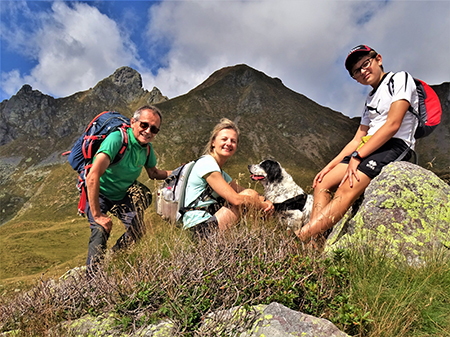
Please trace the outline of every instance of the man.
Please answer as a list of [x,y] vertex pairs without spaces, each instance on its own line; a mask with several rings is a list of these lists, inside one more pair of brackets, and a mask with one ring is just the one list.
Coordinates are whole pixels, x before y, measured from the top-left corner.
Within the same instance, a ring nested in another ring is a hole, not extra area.
[[[109,166],[122,146],[122,139],[120,131],[113,132],[103,141],[94,159],[93,164],[86,178],[88,197],[85,211],[90,224],[91,232],[87,261],[88,270],[101,259],[104,254],[113,222],[106,212],[110,212],[120,219],[125,226],[126,232],[119,238],[114,246],[113,251],[123,248],[142,237],[144,228],[143,213],[145,207],[137,206],[139,200],[148,206],[151,201],[151,194],[145,186],[136,182],[144,166],[150,179],[164,180],[171,172],[156,168],[156,159],[151,142],[159,131],[162,118],[160,111],[155,106],[144,106],[136,110],[131,121],[131,127],[127,130],[128,144],[124,157],[116,164]],[[145,194],[150,197],[149,202],[145,202]],[[148,193],[142,192],[146,189]]]

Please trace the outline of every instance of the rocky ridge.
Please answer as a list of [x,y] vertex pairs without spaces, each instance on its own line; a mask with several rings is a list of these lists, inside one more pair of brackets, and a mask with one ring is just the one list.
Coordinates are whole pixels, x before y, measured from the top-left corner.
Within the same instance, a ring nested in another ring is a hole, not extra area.
[[155,104],[167,100],[155,86],[150,92],[142,88],[142,79],[140,74],[130,67],[121,67],[110,76],[101,81],[92,89],[63,98],[56,99],[33,89],[30,85],[26,84],[11,98],[0,103],[0,147],[20,138],[26,141],[42,138],[52,138],[59,140],[80,134],[88,121],[101,111],[110,110],[128,111],[138,104]]

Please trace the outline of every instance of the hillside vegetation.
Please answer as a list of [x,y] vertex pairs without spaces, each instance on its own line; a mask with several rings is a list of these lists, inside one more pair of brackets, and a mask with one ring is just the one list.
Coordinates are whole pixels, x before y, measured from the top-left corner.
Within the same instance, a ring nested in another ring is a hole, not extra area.
[[[18,336],[70,335],[70,322],[82,317],[114,317],[115,322],[110,331],[129,333],[149,324],[155,324],[161,320],[173,322],[174,336],[217,336],[217,329],[225,329],[224,325],[212,322],[208,329],[199,329],[208,313],[240,306],[249,309],[252,305],[278,302],[292,309],[330,320],[349,335],[370,336],[447,336],[450,329],[450,261],[438,252],[430,258],[426,266],[414,268],[392,260],[366,246],[336,252],[328,258],[321,257],[316,250],[303,246],[273,221],[262,220],[258,214],[249,215],[236,227],[207,241],[197,242],[186,232],[162,220],[151,211],[148,216],[148,233],[142,241],[132,249],[108,258],[103,269],[97,273],[93,279],[87,278],[82,270],[55,281],[47,275],[35,280],[34,288],[26,292],[3,295],[0,300],[0,332],[16,330]],[[224,332],[223,336],[230,336],[251,326],[251,316],[243,315],[240,320]]]
[[[103,110],[116,110],[128,116],[142,104],[156,104],[163,112],[163,125],[153,144],[160,168],[172,169],[199,156],[213,126],[224,116],[238,122],[242,135],[237,152],[224,169],[242,184],[263,191],[248,178],[247,165],[269,158],[277,159],[302,188],[310,192],[313,177],[342,147],[353,135],[359,121],[317,104],[306,97],[285,87],[280,79],[272,78],[244,64],[220,69],[187,94],[170,99],[162,95],[156,87],[151,92],[143,89],[141,76],[131,68],[123,67],[91,89],[65,98],[54,99],[26,85],[13,97],[0,103],[0,218],[0,331],[20,329],[23,335],[43,335],[63,321],[76,319],[86,314],[93,316],[114,312],[119,328],[128,331],[160,319],[173,319],[178,333],[188,335],[197,329],[202,318],[212,310],[277,301],[289,307],[329,319],[346,332],[363,336],[448,336],[450,329],[450,263],[437,251],[426,266],[414,268],[392,261],[365,247],[339,252],[325,259],[304,248],[275,223],[261,221],[258,217],[246,220],[235,229],[208,245],[196,243],[180,229],[163,221],[155,214],[153,205],[147,210],[148,234],[136,248],[110,259],[94,283],[82,278],[78,281],[68,281],[56,292],[52,290],[55,281],[68,270],[84,265],[90,231],[86,219],[77,216],[78,192],[75,187],[76,174],[60,154],[69,149],[91,119]],[[433,134],[418,143],[419,163],[449,182],[450,166],[449,144],[443,140],[450,138],[450,82],[435,87],[444,110],[441,124]],[[123,226],[115,221],[110,246],[123,233]],[[157,183],[142,175],[139,179],[155,191]]]

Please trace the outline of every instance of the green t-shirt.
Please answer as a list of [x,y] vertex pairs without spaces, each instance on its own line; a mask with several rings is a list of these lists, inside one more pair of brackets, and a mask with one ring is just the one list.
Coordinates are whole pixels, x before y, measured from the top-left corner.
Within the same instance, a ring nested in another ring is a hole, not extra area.
[[[120,162],[109,166],[105,172],[100,178],[100,194],[111,200],[116,201],[120,200],[124,198],[128,189],[136,180],[140,175],[143,167],[151,168],[156,166],[157,161],[151,143],[149,143],[149,153],[147,157],[147,146],[141,146],[134,137],[131,127],[127,129],[128,141],[128,146],[124,156]],[[115,131],[109,135],[102,143],[97,153],[103,153],[107,154],[112,162],[122,145],[122,139],[120,131]]]

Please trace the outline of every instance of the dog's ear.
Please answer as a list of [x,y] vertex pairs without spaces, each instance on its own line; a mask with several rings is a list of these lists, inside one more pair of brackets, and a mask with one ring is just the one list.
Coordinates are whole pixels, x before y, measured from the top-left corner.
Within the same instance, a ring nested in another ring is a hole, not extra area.
[[278,183],[282,181],[282,172],[281,167],[279,163],[273,160],[266,160],[262,162],[260,166],[263,168],[267,175],[267,180],[271,183]]

